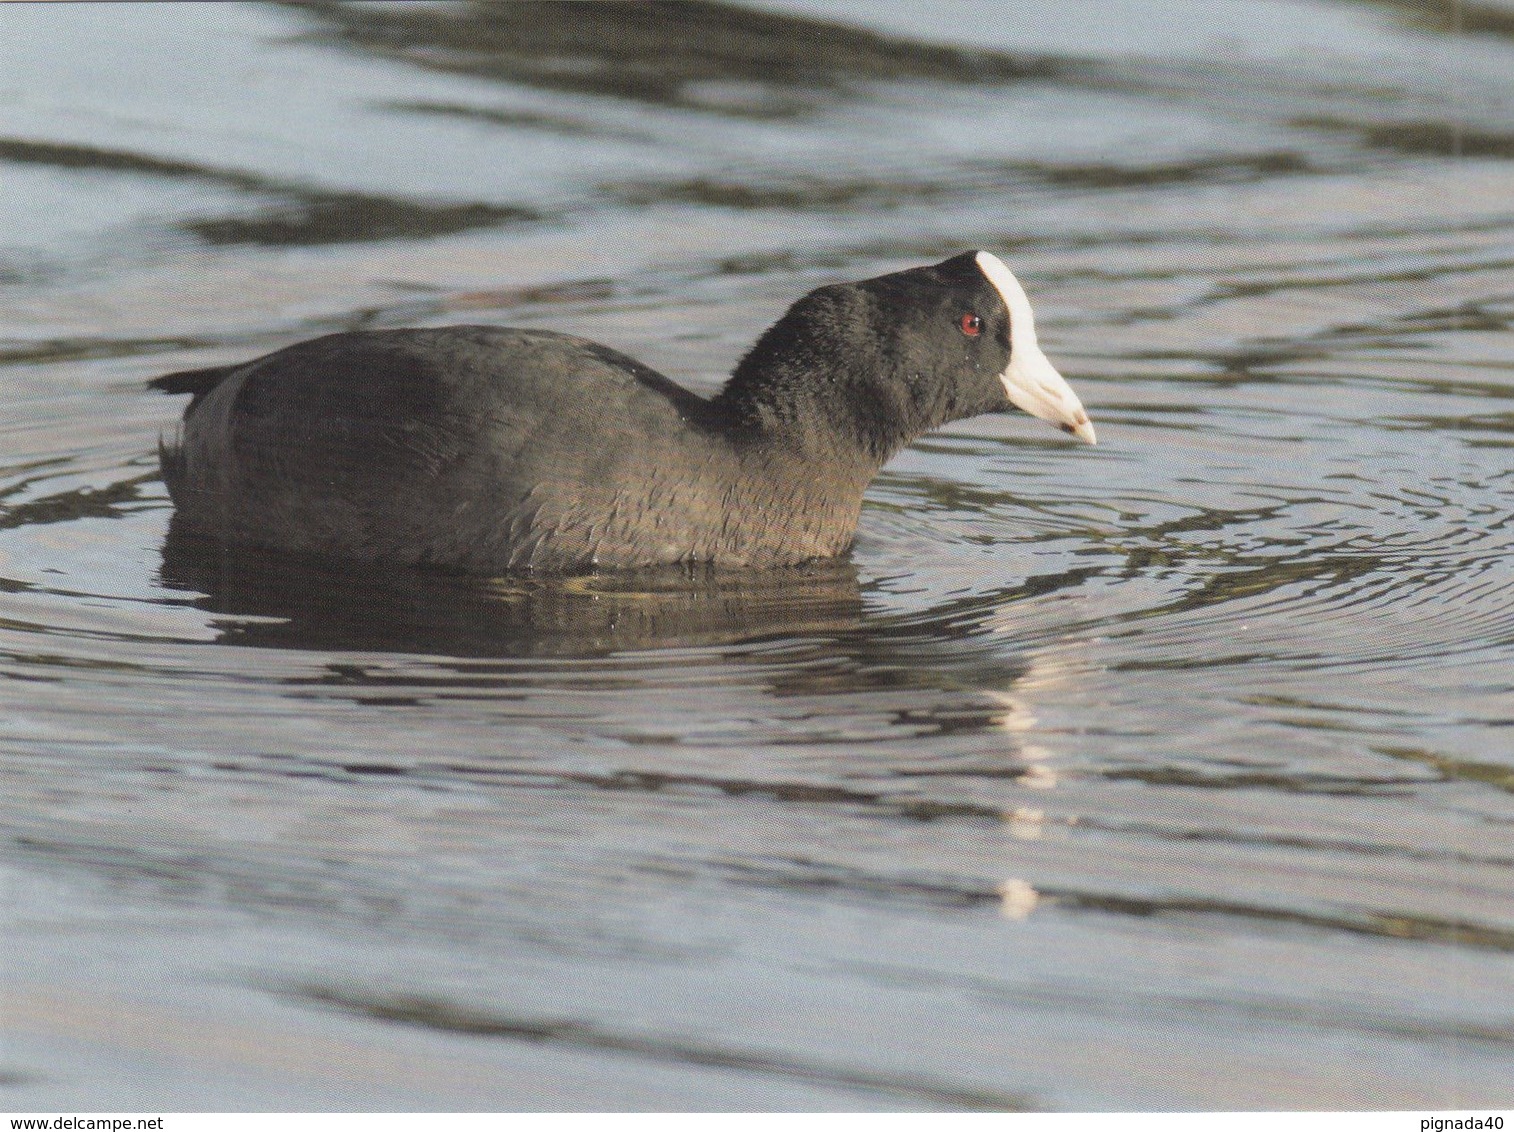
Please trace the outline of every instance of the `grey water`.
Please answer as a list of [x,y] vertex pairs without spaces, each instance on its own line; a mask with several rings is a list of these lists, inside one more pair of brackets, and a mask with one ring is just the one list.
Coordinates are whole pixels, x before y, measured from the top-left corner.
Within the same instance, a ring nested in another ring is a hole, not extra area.
[[[252,1109],[1397,1109],[1514,1106],[1514,6],[1425,0],[1069,0],[1018,5],[805,0],[748,5],[3,5],[0,42],[0,1108],[18,1111]],[[489,322],[582,333],[710,392],[760,331],[809,288],[931,261],[970,247],[994,250],[1027,283],[1045,348],[1089,406],[1101,443],[1090,450],[1023,416],[976,418],[914,444],[874,483],[848,560],[769,575],[460,579],[297,563],[174,537],[156,456],[183,404],[143,388],[157,373],[242,359],[337,328]]]

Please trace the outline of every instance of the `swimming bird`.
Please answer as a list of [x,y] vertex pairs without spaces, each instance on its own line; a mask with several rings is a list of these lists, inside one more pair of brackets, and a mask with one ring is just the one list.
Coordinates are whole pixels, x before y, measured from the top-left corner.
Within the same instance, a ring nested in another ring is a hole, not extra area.
[[1016,407],[1093,444],[1095,432],[1079,399],[1039,348],[1029,299],[1011,271],[990,252],[977,250],[926,266],[813,290],[760,337],[716,396],[704,398],[624,354],[589,340],[555,332],[476,325],[344,332],[305,341],[248,362],[168,374],[149,383],[167,393],[192,394],[176,444],[160,444],[162,469],[182,530],[230,543],[374,564],[439,567],[484,574],[530,571],[567,573],[668,564],[775,567],[846,554],[854,539],[865,488],[888,459],[911,440],[951,421]]

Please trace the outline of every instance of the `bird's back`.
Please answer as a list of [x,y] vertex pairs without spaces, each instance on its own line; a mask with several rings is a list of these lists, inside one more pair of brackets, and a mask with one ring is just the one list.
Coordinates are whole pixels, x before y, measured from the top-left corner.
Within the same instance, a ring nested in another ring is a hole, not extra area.
[[642,364],[595,343],[551,332],[468,326],[441,329],[353,332],[308,341],[240,366],[170,375],[154,383],[168,391],[194,393],[179,445],[165,451],[164,474],[185,527],[225,539],[361,560],[443,564],[473,570],[626,564],[633,559],[665,559],[671,545],[696,544],[709,486],[720,487],[730,456],[709,429],[710,404]]

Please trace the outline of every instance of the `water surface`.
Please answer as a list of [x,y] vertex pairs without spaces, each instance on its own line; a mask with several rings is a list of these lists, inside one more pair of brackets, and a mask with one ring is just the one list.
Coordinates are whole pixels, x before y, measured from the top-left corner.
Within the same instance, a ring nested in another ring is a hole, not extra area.
[[[975,4],[632,7],[484,6],[5,6],[0,27],[0,823],[7,908],[0,1099],[13,1110],[316,1108],[853,1108],[1144,1109],[1508,1107],[1514,1031],[1514,10],[1487,3],[1046,4],[999,20]],[[706,393],[798,294],[979,246],[1000,253],[1028,283],[1043,343],[1092,411],[1102,443],[1089,450],[1022,416],[969,420],[910,447],[874,483],[849,560],[766,577],[606,576],[565,581],[364,574],[194,543],[173,533],[155,450],[183,405],[142,385],[159,372],[236,360],[336,328],[480,321],[568,330],[610,343]]]

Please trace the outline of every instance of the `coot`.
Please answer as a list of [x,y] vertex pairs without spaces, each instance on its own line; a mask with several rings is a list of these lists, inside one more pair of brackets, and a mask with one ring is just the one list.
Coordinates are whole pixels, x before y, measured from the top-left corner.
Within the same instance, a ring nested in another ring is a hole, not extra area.
[[546,331],[477,326],[347,332],[310,340],[243,364],[166,374],[150,383],[166,393],[192,393],[177,445],[161,447],[162,468],[182,530],[229,542],[379,564],[434,565],[481,574],[526,570],[564,572],[681,563],[774,567],[844,554],[853,540],[865,488],[886,461],[912,439],[953,420],[1016,406],[1093,444],[1094,430],[1076,395],[1038,348],[1029,300],[1012,273],[993,255],[979,250],[929,266],[813,290],[764,333],[714,398],[702,398],[628,356],[582,338]]

